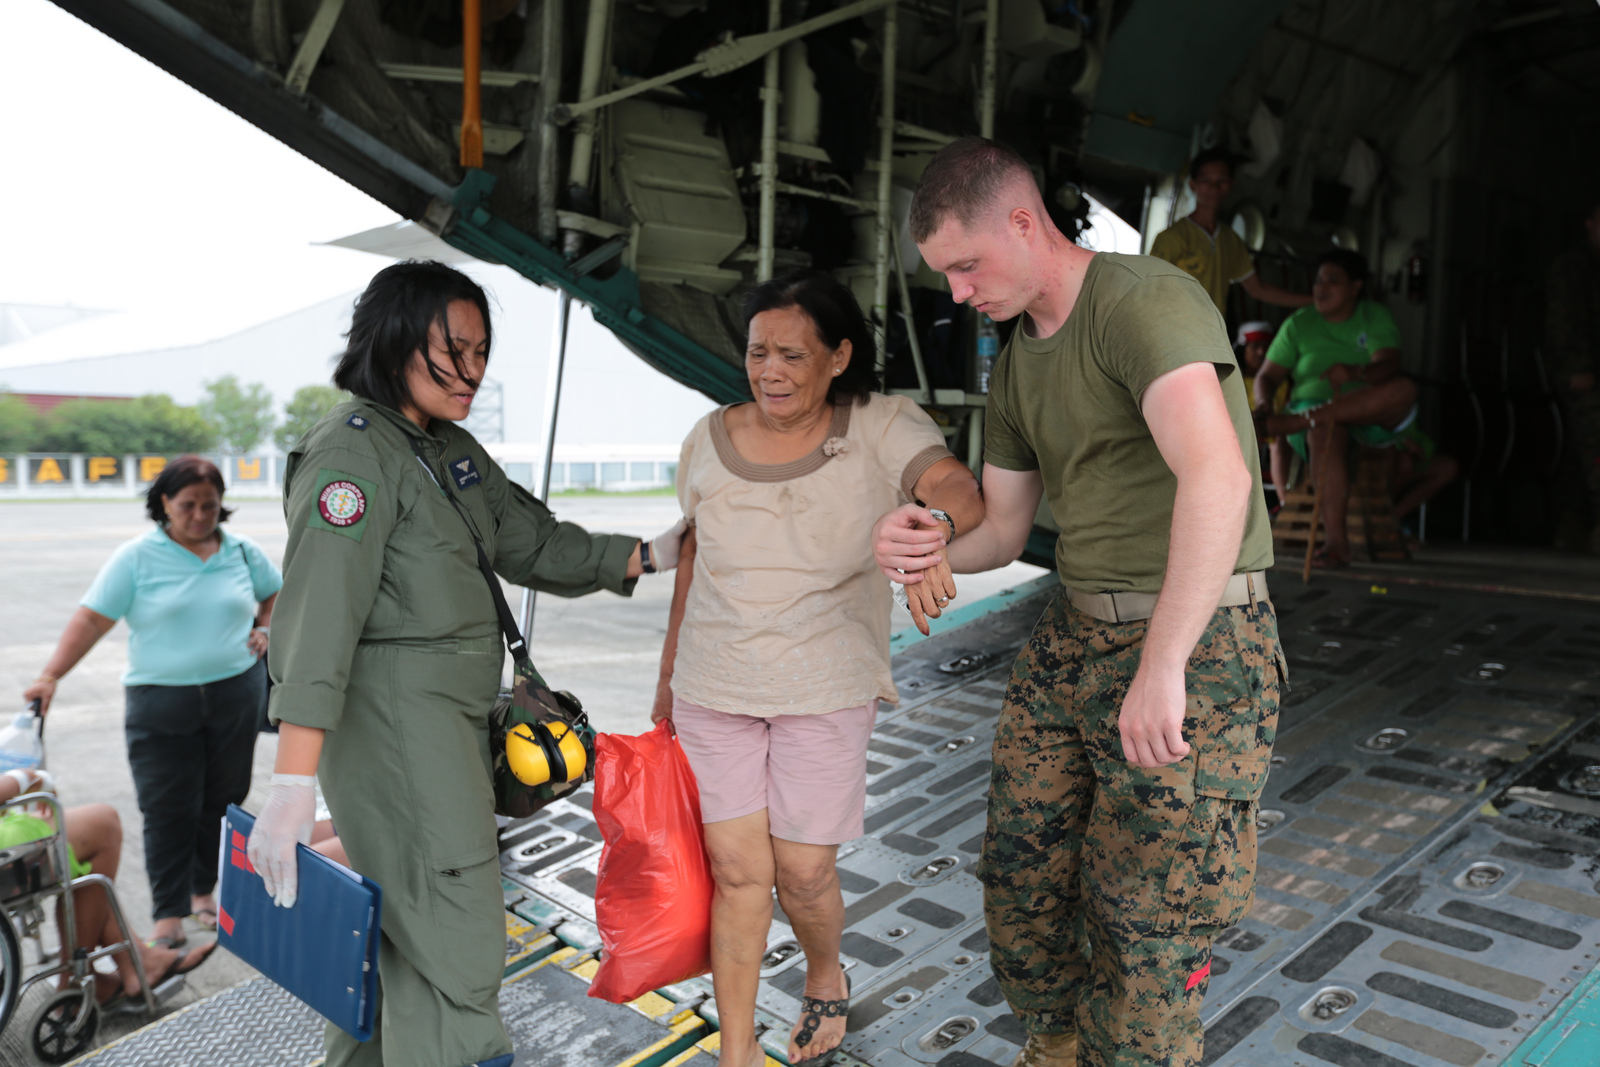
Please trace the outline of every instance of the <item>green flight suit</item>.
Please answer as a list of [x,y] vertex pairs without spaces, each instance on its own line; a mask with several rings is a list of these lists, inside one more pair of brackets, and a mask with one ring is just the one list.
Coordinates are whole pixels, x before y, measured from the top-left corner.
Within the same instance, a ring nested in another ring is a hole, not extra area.
[[[384,891],[377,1033],[365,1045],[328,1026],[327,1066],[459,1067],[511,1051],[497,1008],[505,939],[486,718],[499,686],[505,652],[492,601],[465,524],[439,486],[448,485],[472,521],[496,571],[510,582],[569,597],[601,589],[632,594],[625,570],[637,538],[594,534],[555,520],[543,504],[507,477],[470,434],[452,424],[435,422],[426,434],[396,412],[368,401],[341,404],[304,436],[288,457],[283,486],[289,534],[284,561],[285,581],[274,611],[272,720],[327,730],[318,774],[335,826],[354,868],[378,882]],[[429,464],[420,463],[407,437],[419,444]]]

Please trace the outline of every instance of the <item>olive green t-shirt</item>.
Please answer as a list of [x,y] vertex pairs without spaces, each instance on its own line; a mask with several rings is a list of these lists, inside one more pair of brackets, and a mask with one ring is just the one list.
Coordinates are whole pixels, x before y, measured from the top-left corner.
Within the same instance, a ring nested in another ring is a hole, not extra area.
[[1063,326],[1051,338],[1027,337],[1027,319],[1020,323],[993,370],[986,420],[986,462],[1007,470],[1041,470],[1046,500],[1061,531],[1056,546],[1057,570],[1064,585],[1084,591],[1159,592],[1165,572],[1177,479],[1159,452],[1138,404],[1150,382],[1193,361],[1215,364],[1241,452],[1255,484],[1235,573],[1262,570],[1272,565],[1272,544],[1249,405],[1221,315],[1197,281],[1177,267],[1152,257],[1101,253],[1090,259],[1080,296]]

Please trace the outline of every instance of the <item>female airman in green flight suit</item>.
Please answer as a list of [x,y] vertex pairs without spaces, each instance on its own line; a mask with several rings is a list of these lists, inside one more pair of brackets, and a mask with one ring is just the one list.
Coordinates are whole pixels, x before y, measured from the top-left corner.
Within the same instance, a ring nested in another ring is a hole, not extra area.
[[[313,774],[317,774],[353,868],[383,886],[379,1017],[373,1039],[361,1045],[330,1024],[326,1038],[328,1066],[455,1067],[511,1063],[510,1045],[496,1002],[504,963],[504,925],[486,718],[499,686],[504,650],[491,595],[476,562],[469,521],[498,573],[511,582],[569,597],[604,588],[628,596],[643,569],[640,540],[557,522],[543,504],[510,480],[470,434],[453,424],[466,417],[490,350],[489,314],[484,292],[465,275],[437,263],[407,262],[384,269],[358,300],[335,383],[355,394],[310,430],[289,455],[283,487],[289,536],[274,626],[272,719],[282,725],[271,797],[256,822],[248,853],[280,905],[293,906],[297,885],[293,845],[307,841],[314,813]],[[658,554],[677,557],[671,534],[651,542]]]

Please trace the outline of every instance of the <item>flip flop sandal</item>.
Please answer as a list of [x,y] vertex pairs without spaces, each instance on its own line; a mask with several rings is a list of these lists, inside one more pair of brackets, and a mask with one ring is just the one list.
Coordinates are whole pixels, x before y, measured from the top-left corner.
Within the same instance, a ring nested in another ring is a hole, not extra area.
[[211,908],[199,908],[188,917],[205,929],[214,931],[217,927],[218,912]]
[[[186,962],[199,948],[182,949],[168,968],[160,976],[152,975],[146,976],[152,990],[158,991],[163,984],[174,978],[186,975],[196,970],[216,953],[214,948],[186,967]],[[135,994],[128,995],[129,999],[143,1005],[143,991]],[[208,942],[209,946],[216,942]]]
[[[846,1018],[849,1011],[851,984],[850,976],[845,973],[847,996],[837,1000],[825,1000],[809,997],[803,997],[800,1032],[794,1038],[795,1044],[802,1049],[812,1040],[820,1027],[823,1018]],[[832,1063],[842,1044],[842,1039],[840,1045],[816,1055],[794,1061],[792,1067],[827,1067]]]
[[145,946],[152,948],[159,947],[173,949],[181,948],[188,943],[186,934],[180,933],[179,934],[152,938],[145,941]]

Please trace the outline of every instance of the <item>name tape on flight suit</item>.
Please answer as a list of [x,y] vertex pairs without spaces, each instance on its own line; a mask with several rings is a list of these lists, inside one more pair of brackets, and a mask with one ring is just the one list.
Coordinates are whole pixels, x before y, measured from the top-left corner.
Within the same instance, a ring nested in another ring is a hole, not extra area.
[[450,462],[448,466],[451,474],[458,488],[463,490],[481,482],[481,476],[471,457],[467,456]]

